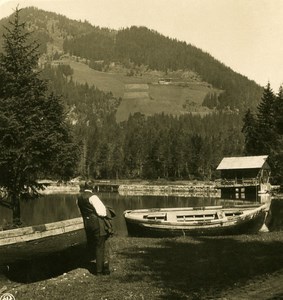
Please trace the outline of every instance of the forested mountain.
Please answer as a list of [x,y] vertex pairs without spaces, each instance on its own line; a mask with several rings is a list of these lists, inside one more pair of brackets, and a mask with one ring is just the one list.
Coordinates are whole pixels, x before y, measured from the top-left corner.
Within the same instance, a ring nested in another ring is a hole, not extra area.
[[[157,32],[144,27],[135,27],[135,26],[117,31],[106,28],[102,28],[92,25],[86,21],[77,21],[71,20],[61,15],[33,8],[26,8],[21,11],[21,18],[26,21],[28,29],[34,31],[34,36],[38,41],[41,46],[41,53],[47,53],[50,60],[58,58],[64,53],[68,53],[75,56],[87,59],[92,66],[101,61],[105,64],[112,62],[118,62],[128,67],[130,63],[137,65],[143,65],[148,69],[166,72],[181,70],[189,70],[195,73],[199,76],[201,81],[211,84],[214,87],[224,92],[219,94],[216,105],[220,109],[227,108],[245,110],[248,108],[255,108],[259,101],[262,91],[261,87],[254,82],[239,74],[215,59],[207,53],[190,44],[166,37]],[[0,25],[7,24],[8,19],[2,19]],[[207,98],[205,104],[212,106]],[[0,26],[0,35],[2,35],[3,26]]]
[[[72,21],[63,16],[32,8],[21,10],[21,20],[26,22],[27,29],[33,32],[33,37],[40,45],[42,77],[49,81],[49,89],[62,97],[66,106],[67,117],[72,127],[81,152],[77,175],[95,178],[159,178],[182,179],[211,179],[216,177],[215,169],[223,156],[242,155],[244,148],[244,138],[241,132],[243,113],[247,108],[255,109],[260,99],[262,88],[245,77],[234,72],[208,54],[193,46],[164,36],[144,27],[133,27],[117,31],[96,27],[87,22]],[[117,122],[117,114],[134,104],[135,110],[127,111],[128,115]],[[3,29],[3,25],[7,26],[9,19],[2,19],[0,23],[1,36]],[[94,73],[89,72],[91,66]]]
[[261,90],[259,86],[254,82],[241,75],[236,73],[215,59],[210,55],[191,45],[164,36],[156,32],[143,27],[134,27],[129,28],[118,31],[116,35],[112,37],[93,32],[71,39],[64,40],[64,51],[72,54],[85,57],[91,60],[119,61],[125,63],[129,61],[133,62],[137,65],[144,65],[151,69],[164,71],[191,70],[199,75],[201,79],[215,87],[225,91],[220,96],[218,100],[218,108],[222,109],[228,106],[233,109],[244,109],[255,106],[260,98]]

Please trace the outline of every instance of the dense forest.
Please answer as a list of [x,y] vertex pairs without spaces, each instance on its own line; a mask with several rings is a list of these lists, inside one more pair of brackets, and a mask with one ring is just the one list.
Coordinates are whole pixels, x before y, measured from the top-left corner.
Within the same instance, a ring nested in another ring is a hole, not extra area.
[[178,117],[161,114],[147,117],[139,113],[134,114],[125,122],[117,123],[115,119],[115,111],[119,104],[119,99],[115,99],[111,94],[107,94],[85,84],[74,83],[71,78],[71,71],[66,72],[66,66],[60,66],[56,68],[46,68],[43,75],[50,79],[50,86],[56,94],[61,94],[69,108],[69,119],[73,126],[77,140],[82,152],[79,173],[87,177],[100,178],[146,178],[155,179],[159,178],[176,179],[215,179],[215,169],[223,156],[240,155],[244,148],[244,142],[241,130],[242,118],[240,114],[215,112],[204,117],[188,114]]
[[[249,145],[246,119],[250,117],[244,113],[248,110],[251,114],[255,114],[264,90],[254,82],[235,72],[206,53],[192,45],[169,38],[144,27],[133,27],[117,31],[93,26],[86,21],[80,22],[70,20],[66,17],[30,8],[21,11],[21,16],[26,22],[28,29],[34,32],[33,36],[40,44],[39,53],[49,58],[41,74],[42,78],[48,81],[49,90],[60,96],[65,106],[67,119],[71,127],[80,152],[78,167],[73,176],[79,175],[90,178],[120,179],[124,178],[169,179],[213,179],[217,177],[216,167],[224,156],[234,156],[246,154],[257,154],[247,150]],[[199,75],[202,80],[223,91],[219,93],[208,94],[204,101],[205,106],[218,109],[203,116],[190,113],[179,116],[167,115],[162,113],[149,116],[138,113],[130,115],[129,119],[120,123],[116,122],[115,115],[121,100],[114,97],[111,92],[106,93],[93,86],[73,81],[73,71],[69,65],[52,66],[52,60],[66,53],[87,59],[92,67],[96,67],[95,62],[101,61],[105,64],[112,62],[118,62],[124,65],[142,65],[149,69],[166,72],[170,70],[190,70]],[[1,24],[6,24],[8,20],[2,20]]]
[[[158,114],[147,117],[139,113],[132,115],[126,122],[116,123],[115,114],[121,100],[116,98],[110,93],[105,93],[91,85],[75,83],[72,79],[72,69],[68,66],[62,65],[56,67],[46,66],[41,75],[48,80],[50,89],[58,95],[62,95],[68,111],[68,119],[72,126],[77,142],[81,150],[81,156],[77,175],[94,178],[105,178],[112,179],[133,178],[156,179],[160,178],[171,179],[187,179],[212,180],[220,176],[216,171],[216,167],[224,156],[271,154],[271,161],[276,181],[278,183],[278,157],[280,162],[282,141],[282,102],[278,101],[282,98],[282,89],[277,98],[267,84],[257,109],[264,112],[262,117],[255,111],[248,110],[245,114],[231,112],[215,112],[202,117],[198,115],[188,114],[178,117],[162,114]],[[281,144],[276,144],[276,156],[274,161],[272,141],[275,135],[269,132],[276,125],[271,125],[276,124],[278,131],[275,139],[281,138]],[[268,109],[270,102],[266,95],[271,94],[271,99],[277,99],[272,107]],[[273,123],[268,125],[264,125],[270,116]],[[255,121],[255,114],[260,121]],[[277,116],[275,119],[273,111],[275,111]],[[265,133],[266,137],[261,136]]]

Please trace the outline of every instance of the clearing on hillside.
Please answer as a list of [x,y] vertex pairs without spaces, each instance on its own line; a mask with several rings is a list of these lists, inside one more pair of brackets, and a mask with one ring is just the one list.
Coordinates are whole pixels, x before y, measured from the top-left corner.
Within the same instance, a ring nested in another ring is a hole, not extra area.
[[209,85],[202,82],[195,81],[191,82],[180,79],[178,82],[176,80],[165,85],[159,83],[159,77],[151,74],[145,74],[139,77],[131,76],[127,76],[123,73],[111,72],[102,72],[89,68],[86,64],[74,61],[70,61],[70,65],[74,72],[73,79],[80,83],[87,83],[95,86],[101,90],[107,92],[111,91],[114,97],[121,98],[122,100],[116,114],[116,120],[119,122],[127,120],[130,114],[137,112],[147,115],[152,115],[158,113],[172,114],[176,116],[188,113],[204,115],[212,111],[206,107],[202,106],[203,101],[206,95],[213,92],[220,93]]

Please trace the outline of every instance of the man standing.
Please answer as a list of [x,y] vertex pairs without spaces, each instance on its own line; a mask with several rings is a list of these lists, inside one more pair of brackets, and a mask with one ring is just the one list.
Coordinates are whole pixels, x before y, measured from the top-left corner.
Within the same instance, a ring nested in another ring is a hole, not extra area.
[[87,241],[88,249],[91,255],[95,254],[96,260],[96,275],[110,275],[109,264],[105,259],[105,242],[109,236],[106,230],[104,218],[108,217],[107,216],[107,210],[105,206],[101,200],[92,192],[93,186],[92,182],[87,182],[80,186],[80,194],[78,197],[78,204],[81,214],[83,218]]

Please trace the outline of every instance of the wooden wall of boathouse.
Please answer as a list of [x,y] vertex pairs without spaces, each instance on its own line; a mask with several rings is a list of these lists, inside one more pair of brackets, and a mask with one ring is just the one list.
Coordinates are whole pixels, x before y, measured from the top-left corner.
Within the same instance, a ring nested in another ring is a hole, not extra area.
[[268,157],[266,154],[261,156],[232,157],[223,158],[221,162],[217,168],[221,173],[221,178],[218,187],[221,191],[221,198],[236,199],[244,199],[248,200],[252,199],[256,199],[259,193],[265,193],[269,192],[270,188],[269,180],[270,174],[270,167],[266,161]]
[[240,186],[234,187],[236,186],[231,187],[227,187],[223,186],[220,188],[221,192],[221,198],[224,199],[235,199],[251,201],[256,200],[258,193],[259,186]]
[[118,192],[119,188],[119,184],[109,183],[108,183],[99,182],[94,184],[94,191],[97,192]]

